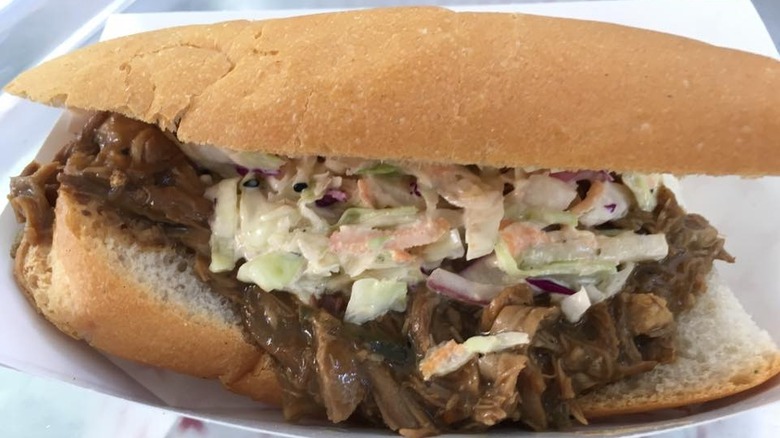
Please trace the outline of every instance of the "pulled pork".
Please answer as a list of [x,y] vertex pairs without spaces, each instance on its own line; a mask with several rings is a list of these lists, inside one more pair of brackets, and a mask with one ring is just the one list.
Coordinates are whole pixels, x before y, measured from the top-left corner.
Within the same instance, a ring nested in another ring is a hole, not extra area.
[[[669,256],[658,262],[639,263],[619,295],[591,307],[579,323],[569,323],[545,296],[536,296],[525,286],[508,287],[485,308],[454,302],[420,287],[411,291],[407,312],[394,312],[360,326],[342,322],[345,301],[339,295],[324,299],[316,308],[286,293],[267,293],[235,279],[235,273],[215,274],[209,271],[209,221],[214,206],[202,196],[207,186],[218,178],[201,170],[183,154],[174,140],[155,127],[114,114],[99,114],[89,121],[80,137],[65,147],[50,165],[33,164],[11,182],[11,202],[19,217],[36,239],[50,238],[54,204],[59,189],[136,219],[139,223],[159,229],[170,244],[189,250],[200,278],[230,300],[242,316],[247,338],[272,356],[283,392],[284,414],[290,420],[323,415],[335,423],[348,420],[386,426],[407,436],[423,436],[451,430],[482,430],[505,421],[519,422],[535,430],[567,427],[573,419],[585,421],[577,405],[577,396],[615,381],[650,370],[658,364],[675,360],[675,316],[691,307],[703,291],[714,259],[730,260],[717,233],[701,216],[685,214],[669,190],[660,189],[656,211],[646,212],[634,208],[614,225],[640,232],[666,234],[670,248]],[[529,346],[476,357],[456,372],[425,381],[416,366],[432,347],[449,340],[462,341],[477,334],[522,331],[533,337]]]

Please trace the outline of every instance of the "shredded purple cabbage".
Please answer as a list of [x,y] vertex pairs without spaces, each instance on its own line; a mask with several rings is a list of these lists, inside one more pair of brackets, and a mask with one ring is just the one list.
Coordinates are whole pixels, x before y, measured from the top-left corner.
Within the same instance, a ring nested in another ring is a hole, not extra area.
[[616,209],[617,205],[616,203],[610,203],[612,204],[608,204],[604,205],[604,209],[605,207],[610,213],[614,213]]
[[542,278],[526,278],[525,281],[530,285],[544,292],[564,294],[565,295],[573,295],[575,291],[565,286],[555,282],[553,280]]
[[433,291],[454,300],[473,305],[482,306],[486,306],[503,290],[503,286],[479,283],[471,281],[459,275],[437,267],[430,275],[426,281],[426,286]]
[[431,274],[436,268],[426,268],[425,266],[421,266],[420,269],[421,273],[422,273],[427,276]]
[[410,184],[410,193],[419,197],[421,196],[418,185],[416,181],[415,181],[411,183]]
[[322,208],[330,206],[338,202],[345,202],[348,197],[345,191],[334,189],[328,189],[323,196],[319,199],[315,201],[315,205]]

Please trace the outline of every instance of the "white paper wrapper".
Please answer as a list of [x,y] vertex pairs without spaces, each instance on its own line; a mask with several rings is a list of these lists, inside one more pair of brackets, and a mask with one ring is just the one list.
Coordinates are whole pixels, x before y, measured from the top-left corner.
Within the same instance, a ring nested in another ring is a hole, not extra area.
[[[67,338],[38,316],[20,293],[11,276],[12,261],[8,252],[17,229],[11,208],[5,207],[0,217],[0,250],[0,265],[5,266],[0,275],[0,296],[3,303],[0,321],[0,364],[32,374],[46,376],[131,400],[179,411],[188,415],[281,435],[301,435],[334,436],[347,432],[366,436],[368,431],[325,425],[291,425],[284,423],[278,411],[267,409],[225,391],[218,384],[102,356],[83,344]],[[737,257],[737,265],[720,266],[720,273],[761,327],[766,328],[778,343],[780,328],[780,253],[780,177],[745,180],[736,178],[688,177],[682,183],[687,209],[705,215],[727,238],[727,249]],[[645,0],[541,4],[464,8],[460,9],[512,11],[605,21],[673,33],[720,45],[777,57],[777,52],[750,0],[710,0],[705,5],[695,0]],[[738,396],[692,408],[628,417],[578,430],[577,434],[592,436],[632,436],[710,421],[780,400],[780,380],[775,379],[760,388]],[[108,20],[103,40],[169,26],[248,18],[258,19],[299,15],[321,11],[247,11],[241,12],[138,14],[114,15]],[[71,133],[69,120],[62,117],[43,146],[38,158],[49,159]],[[18,168],[18,162],[0,160],[0,170],[7,173]],[[12,111],[30,111],[30,104],[16,105]],[[24,151],[13,150],[12,157],[25,156]],[[18,116],[11,113],[0,114],[4,118]],[[557,432],[544,435],[553,438]]]

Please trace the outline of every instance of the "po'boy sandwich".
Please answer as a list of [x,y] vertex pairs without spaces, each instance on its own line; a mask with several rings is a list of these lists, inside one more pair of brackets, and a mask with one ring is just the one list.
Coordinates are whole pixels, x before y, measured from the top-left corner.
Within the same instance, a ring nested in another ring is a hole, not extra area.
[[597,417],[686,405],[719,398],[759,385],[780,371],[780,353],[768,334],[757,327],[713,271],[714,261],[733,262],[719,233],[703,217],[686,212],[676,197],[674,174],[759,175],[780,174],[780,64],[774,60],[658,33],[599,23],[510,14],[457,13],[435,8],[399,8],[255,22],[242,21],[168,29],[100,43],[49,62],[19,76],[5,90],[31,100],[72,109],[81,129],[50,163],[33,163],[11,181],[11,203],[24,227],[14,251],[16,279],[34,307],[63,332],[109,354],[205,378],[218,378],[231,390],[281,406],[287,419],[318,418],[370,422],[411,437],[458,430],[482,430],[507,421],[536,430],[565,427]]

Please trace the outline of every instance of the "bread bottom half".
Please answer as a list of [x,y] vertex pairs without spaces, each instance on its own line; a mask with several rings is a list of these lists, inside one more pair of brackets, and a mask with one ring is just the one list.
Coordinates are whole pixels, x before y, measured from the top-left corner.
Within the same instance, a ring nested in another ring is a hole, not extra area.
[[[269,404],[281,405],[281,390],[272,370],[270,357],[245,341],[238,317],[230,306],[197,280],[189,268],[185,256],[163,247],[140,246],[129,231],[123,229],[92,205],[83,204],[61,191],[57,203],[53,242],[33,245],[23,239],[16,255],[15,277],[41,314],[66,334],[85,341],[98,350],[127,359],[203,378],[218,379],[230,390]],[[677,407],[724,397],[761,384],[780,371],[780,355],[770,335],[755,324],[729,289],[713,275],[708,293],[699,299],[694,309],[681,317],[678,323],[680,345],[677,362],[656,367],[653,371],[613,384],[581,398],[581,406],[588,417],[600,417]]]
[[95,205],[81,203],[61,190],[56,204],[54,232],[51,244],[31,245],[24,237],[16,254],[14,271],[15,277],[39,312],[63,332],[77,339],[82,339],[98,350],[126,359],[202,378],[219,379],[227,388],[268,404],[281,405],[281,393],[268,356],[244,340],[239,318],[230,305],[198,280],[189,267],[187,257],[168,248],[137,244],[129,227],[120,227],[115,216],[109,220]]

